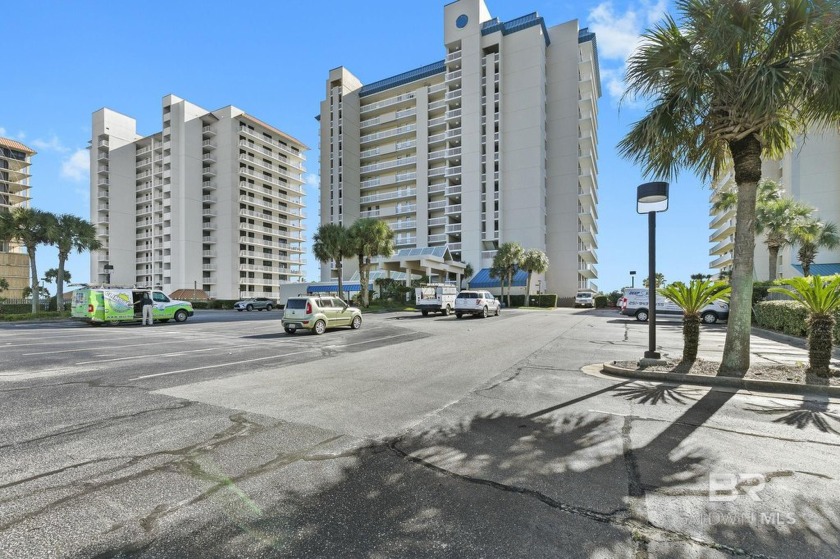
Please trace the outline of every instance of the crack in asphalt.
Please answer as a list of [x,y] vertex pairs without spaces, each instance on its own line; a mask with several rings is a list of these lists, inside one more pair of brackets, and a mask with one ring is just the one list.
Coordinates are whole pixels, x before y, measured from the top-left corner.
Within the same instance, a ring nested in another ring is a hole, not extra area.
[[[133,419],[147,414],[151,414],[176,410],[185,409],[197,403],[197,402],[186,400],[182,400],[178,405],[143,410],[129,414],[113,416],[106,418],[77,425],[71,428],[34,438],[7,444],[0,445],[0,449],[21,446],[45,441],[55,437],[66,435],[73,435],[87,431],[92,428],[110,424],[128,419]],[[0,484],[0,488],[4,487]]]
[[399,437],[387,442],[387,448],[397,457],[449,478],[473,484],[480,485],[506,492],[514,493],[533,498],[556,510],[605,524],[630,529],[636,542],[635,546],[637,559],[647,559],[647,544],[641,545],[641,542],[648,542],[653,535],[659,539],[691,543],[705,548],[723,552],[733,556],[746,557],[750,559],[773,559],[763,554],[750,552],[733,546],[702,540],[685,533],[657,526],[647,519],[641,520],[634,517],[629,509],[624,507],[605,513],[582,507],[561,502],[538,491],[524,487],[506,484],[482,478],[457,473],[412,455],[398,446],[403,437]]

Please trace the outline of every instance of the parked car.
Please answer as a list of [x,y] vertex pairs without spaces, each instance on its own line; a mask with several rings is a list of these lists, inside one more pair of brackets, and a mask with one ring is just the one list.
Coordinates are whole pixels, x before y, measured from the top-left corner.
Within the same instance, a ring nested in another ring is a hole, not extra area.
[[440,313],[447,317],[450,314],[454,306],[455,300],[458,290],[456,286],[451,284],[437,283],[427,283],[415,288],[415,307],[419,310],[423,316],[427,316],[430,312],[435,313]]
[[574,307],[589,307],[594,308],[594,296],[592,292],[578,292],[575,297]]
[[455,312],[456,318],[460,319],[464,314],[471,314],[485,318],[491,313],[495,316],[500,315],[501,302],[490,293],[486,291],[475,291],[469,290],[460,292],[455,299]]
[[[634,317],[639,321],[646,322],[649,317],[649,297],[647,288],[625,288],[622,300],[620,314]],[[725,301],[715,300],[701,310],[700,314],[702,322],[708,324],[713,324],[720,320],[728,320],[729,306]],[[674,303],[662,296],[657,294],[656,299],[656,315],[683,315],[682,309]]]
[[362,322],[362,314],[360,309],[350,306],[340,298],[329,296],[290,297],[286,303],[282,320],[283,327],[287,334],[294,334],[299,330],[309,330],[319,335],[324,333],[328,328],[347,326],[353,329],[360,329]]
[[242,300],[234,304],[233,308],[240,312],[244,310],[247,311],[257,310],[261,311],[263,310],[270,311],[277,306],[275,300],[263,297],[258,297]]

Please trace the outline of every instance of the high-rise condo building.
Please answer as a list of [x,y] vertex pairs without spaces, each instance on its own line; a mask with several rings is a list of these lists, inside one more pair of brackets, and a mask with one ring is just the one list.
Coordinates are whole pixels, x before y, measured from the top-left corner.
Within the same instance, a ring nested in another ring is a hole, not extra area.
[[277,296],[280,282],[297,281],[302,277],[304,232],[303,219],[304,146],[300,141],[231,105],[211,112],[171,95],[163,98],[162,131],[146,136],[137,135],[135,120],[106,108],[93,113],[91,157],[91,218],[105,247],[91,257],[91,280],[103,283],[157,286],[168,292],[180,289],[202,289],[214,298],[233,299],[248,296]]
[[[840,226],[840,145],[840,130],[811,130],[805,135],[796,138],[796,146],[779,159],[766,159],[762,161],[762,178],[774,180],[782,189],[784,194],[815,208],[814,216],[824,222],[830,222]],[[709,267],[723,273],[731,271],[733,263],[736,209],[717,213],[713,206],[716,191],[721,188],[733,188],[734,177],[731,171],[713,185],[710,228],[712,232],[709,239],[713,244],[709,254],[714,258]],[[815,262],[811,267],[811,275],[828,275],[840,273],[840,248],[830,249],[824,247],[819,249]],[[777,263],[777,277],[789,277],[802,275],[802,268],[797,255],[798,247],[789,245],[780,250]],[[754,264],[754,278],[765,282],[769,276],[769,253],[762,233],[756,236]]]
[[[37,153],[19,142],[5,138],[0,138],[0,212],[7,212],[17,206],[28,207],[30,199],[30,175],[31,157]],[[12,298],[22,298],[24,289],[30,285],[30,270],[28,256],[22,252],[22,248],[17,244],[0,241],[0,278],[5,279],[8,284],[8,289],[4,290],[3,297]]]
[[[569,298],[582,289],[595,289],[597,216],[597,100],[601,93],[595,36],[573,20],[550,28],[536,12],[507,22],[492,18],[483,0],[458,0],[444,6],[444,59],[370,84],[364,84],[343,66],[330,71],[319,117],[321,132],[321,222],[349,225],[362,216],[384,219],[395,232],[396,249],[447,245],[455,260],[470,264],[477,274],[490,266],[500,244],[510,241],[546,252],[551,264],[547,274],[534,274],[534,286]],[[322,265],[321,279],[326,282],[336,276],[333,264]],[[352,274],[354,263],[349,259],[344,270]]]

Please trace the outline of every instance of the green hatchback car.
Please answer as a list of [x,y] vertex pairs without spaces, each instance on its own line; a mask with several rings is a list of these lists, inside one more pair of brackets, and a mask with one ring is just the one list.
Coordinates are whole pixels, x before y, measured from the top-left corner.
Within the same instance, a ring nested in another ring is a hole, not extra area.
[[291,335],[302,329],[309,330],[319,335],[324,333],[328,328],[348,326],[354,329],[360,329],[362,322],[362,314],[360,309],[350,306],[340,298],[329,296],[290,297],[284,308],[282,323],[284,330]]

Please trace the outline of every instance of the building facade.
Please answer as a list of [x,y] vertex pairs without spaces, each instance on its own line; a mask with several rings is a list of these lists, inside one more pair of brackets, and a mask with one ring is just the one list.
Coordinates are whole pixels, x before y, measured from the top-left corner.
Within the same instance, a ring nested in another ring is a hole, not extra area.
[[[16,207],[28,207],[30,199],[30,176],[31,157],[37,153],[19,142],[5,138],[0,138],[0,212],[7,212]],[[15,299],[23,297],[23,290],[30,285],[30,269],[28,256],[18,244],[0,241],[0,278],[5,279],[9,287],[2,292],[2,297]]]
[[303,219],[304,145],[292,137],[232,106],[210,112],[172,95],[163,98],[162,131],[145,137],[137,134],[135,120],[106,108],[93,113],[91,156],[91,217],[104,248],[91,256],[91,281],[127,285],[160,286],[166,293],[181,289],[202,289],[214,298],[233,299],[248,296],[276,296],[282,282],[297,281],[302,277],[304,232]]
[[[797,137],[795,147],[779,159],[762,161],[762,178],[774,180],[782,187],[784,194],[815,208],[814,216],[825,222],[832,222],[840,227],[840,130],[820,130]],[[709,267],[719,272],[731,271],[733,263],[735,224],[735,209],[717,213],[712,206],[710,211],[711,247],[710,254],[713,258]],[[803,275],[795,246],[786,246],[779,253],[777,264],[777,276],[782,278]],[[810,273],[824,275],[840,272],[840,248],[831,249],[821,248]],[[754,275],[755,280],[766,281],[769,277],[769,252],[765,244],[763,235],[757,235],[755,244]],[[735,176],[730,172],[714,186],[710,199],[713,205],[718,188],[733,188]]]
[[[470,264],[476,273],[489,267],[500,244],[510,241],[546,252],[552,265],[545,275],[534,274],[533,287],[568,297],[583,289],[596,289],[597,179],[597,99],[601,96],[595,36],[572,21],[549,28],[536,12],[508,22],[492,18],[483,0],[457,0],[444,7],[445,59],[365,86],[343,66],[330,71],[319,116],[321,137],[321,222],[350,225],[361,216],[384,219],[395,233],[396,248],[448,246],[455,259]],[[322,264],[321,279],[327,282],[335,277],[334,264]],[[344,272],[352,275],[354,263],[348,259]]]

